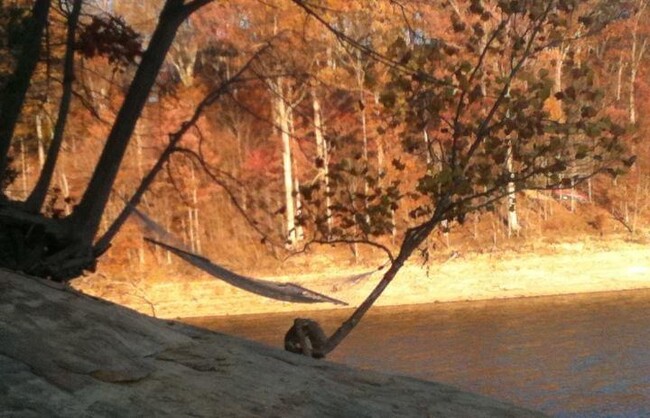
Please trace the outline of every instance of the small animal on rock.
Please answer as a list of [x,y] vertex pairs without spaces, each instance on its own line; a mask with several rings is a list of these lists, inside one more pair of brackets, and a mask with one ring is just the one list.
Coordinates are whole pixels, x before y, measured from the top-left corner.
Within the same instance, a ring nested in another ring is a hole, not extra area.
[[327,337],[318,322],[310,319],[296,318],[292,327],[287,332],[285,336],[285,350],[295,353],[304,355],[315,358],[324,358],[326,354],[326,347]]

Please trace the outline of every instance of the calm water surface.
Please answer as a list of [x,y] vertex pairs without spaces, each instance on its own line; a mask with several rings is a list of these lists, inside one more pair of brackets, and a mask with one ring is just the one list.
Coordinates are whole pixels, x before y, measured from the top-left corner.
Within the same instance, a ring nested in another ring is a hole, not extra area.
[[[650,289],[626,292],[526,299],[424,305],[390,308],[374,308],[331,356],[330,360],[357,367],[407,375],[447,383],[468,390],[562,417],[650,417]],[[321,312],[206,318],[187,320],[193,324],[259,341],[272,346],[282,347],[284,334],[296,316],[309,317],[319,320],[330,333],[351,311]]]

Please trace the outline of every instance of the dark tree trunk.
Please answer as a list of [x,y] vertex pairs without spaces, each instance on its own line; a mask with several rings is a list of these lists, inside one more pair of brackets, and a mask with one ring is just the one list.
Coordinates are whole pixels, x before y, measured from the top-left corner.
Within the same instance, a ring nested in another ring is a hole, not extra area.
[[36,212],[40,211],[46,196],[54,171],[63,140],[65,126],[70,106],[72,91],[72,86],[74,79],[74,50],[76,30],[83,0],[75,0],[72,10],[68,18],[68,29],[66,43],[66,50],[64,62],[63,94],[61,100],[53,138],[49,148],[45,162],[36,185],[26,202],[25,208],[29,211]]
[[95,170],[87,188],[78,206],[69,219],[78,236],[81,246],[90,246],[98,230],[103,212],[133,131],[168,50],[173,42],[178,27],[189,15],[195,9],[185,5],[182,0],[167,0],[160,16],[158,23],[132,82],[123,104],[117,116]]
[[177,146],[189,129],[195,126],[201,116],[204,112],[206,108],[218,100],[223,94],[227,92],[231,84],[239,80],[241,76],[250,66],[259,54],[267,48],[262,48],[243,66],[239,70],[235,75],[221,84],[220,86],[210,93],[200,102],[191,118],[181,125],[177,131],[169,135],[169,142],[154,165],[146,176],[142,179],[140,184],[132,196],[119,215],[108,228],[106,232],[97,240],[92,250],[97,257],[103,254],[110,246],[112,240],[140,202],[145,193],[149,188],[157,175],[168,161],[173,152],[177,151]]
[[13,75],[0,94],[0,180],[3,176],[8,166],[8,155],[15,127],[33,74],[40,57],[42,35],[47,22],[51,0],[36,0],[32,9],[32,13],[21,53]]
[[438,210],[429,221],[417,227],[408,229],[399,253],[381,280],[366,299],[353,313],[334,333],[327,341],[323,350],[324,355],[334,350],[354,328],[381,295],[405,263],[416,249],[421,245],[441,219],[441,215],[442,211]]
[[[17,205],[6,202],[0,205],[0,266],[40,277],[48,277],[63,282],[78,276],[85,270],[94,270],[97,256],[92,249],[92,242],[96,234],[111,190],[134,128],[168,50],[179,26],[191,13],[213,0],[196,0],[186,3],[182,0],[166,0],[156,28],[108,137],[103,151],[84,196],[75,211],[67,219],[49,219],[37,213],[31,213],[22,205]],[[35,197],[30,204],[36,207],[40,197]],[[39,0],[36,5],[49,5],[49,1]],[[23,72],[28,84],[31,75]],[[13,106],[15,102],[6,102],[11,105],[5,111]],[[59,129],[63,131],[63,118]],[[9,144],[3,143],[8,151]],[[24,95],[17,98],[24,100]],[[66,82],[72,82],[69,77]]]

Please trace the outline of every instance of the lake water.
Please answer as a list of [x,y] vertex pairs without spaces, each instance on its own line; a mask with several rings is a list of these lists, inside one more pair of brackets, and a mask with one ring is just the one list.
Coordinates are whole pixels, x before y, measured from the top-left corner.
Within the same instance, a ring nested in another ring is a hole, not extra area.
[[[408,306],[387,308],[374,308],[348,337],[328,358],[333,361],[356,367],[406,375],[445,383],[560,417],[650,417],[650,289],[615,293]],[[251,339],[282,348],[284,332],[291,326],[294,317],[310,317],[319,321],[329,333],[348,316],[350,311],[338,311],[206,318],[187,320],[192,324]]]

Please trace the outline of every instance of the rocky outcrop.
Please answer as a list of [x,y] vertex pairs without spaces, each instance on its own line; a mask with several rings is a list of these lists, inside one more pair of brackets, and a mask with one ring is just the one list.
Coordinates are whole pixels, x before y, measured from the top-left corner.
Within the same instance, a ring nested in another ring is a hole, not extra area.
[[542,415],[444,385],[407,378],[354,370],[341,365],[306,358],[235,338],[173,322],[157,320],[107,302],[91,298],[59,284],[0,271],[0,417],[145,417],[159,416],[182,417],[300,417],[304,416],[359,417],[431,416],[452,417],[533,417]]

